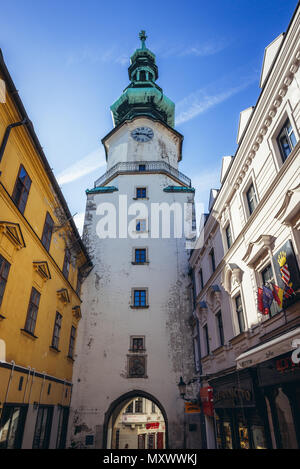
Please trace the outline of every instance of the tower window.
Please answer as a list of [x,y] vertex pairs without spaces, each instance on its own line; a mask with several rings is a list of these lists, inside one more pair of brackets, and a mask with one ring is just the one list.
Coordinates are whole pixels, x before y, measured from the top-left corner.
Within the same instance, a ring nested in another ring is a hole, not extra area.
[[138,219],[140,220],[136,220],[136,231],[139,232],[145,232],[146,230],[146,220],[144,219]]
[[148,197],[147,196],[147,189],[143,187],[139,188],[136,188],[136,198],[140,199]]
[[146,73],[143,69],[141,72],[140,70],[140,81],[146,81]]
[[147,306],[147,291],[145,290],[134,290],[134,306],[137,307],[143,307]]
[[145,248],[143,249],[135,249],[135,263],[140,264],[142,264],[146,262],[146,250]]

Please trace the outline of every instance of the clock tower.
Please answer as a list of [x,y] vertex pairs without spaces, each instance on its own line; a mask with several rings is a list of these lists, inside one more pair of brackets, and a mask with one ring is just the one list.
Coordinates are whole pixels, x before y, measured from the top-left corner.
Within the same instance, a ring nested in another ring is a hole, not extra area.
[[[69,445],[96,448],[122,448],[120,432],[131,432],[130,449],[139,447],[170,448],[199,447],[200,440],[199,433],[189,432],[189,422],[200,430],[200,420],[197,414],[188,420],[177,386],[181,376],[188,382],[194,375],[193,324],[188,263],[189,254],[188,243],[191,236],[194,191],[190,179],[177,169],[182,156],[182,135],[174,129],[174,104],[157,84],[158,72],[155,55],[145,46],[146,36],[143,30],[140,34],[141,46],[132,55],[128,71],[130,83],[121,96],[111,107],[114,127],[102,140],[107,158],[107,171],[95,181],[93,188],[88,190],[83,236],[94,266],[82,286],[82,317],[77,333],[77,353],[74,366],[74,383],[69,430]],[[159,409],[159,415],[146,413],[146,404],[138,404],[139,415],[134,414],[133,402],[152,402],[152,409]],[[149,428],[156,428],[156,434],[149,436]]]

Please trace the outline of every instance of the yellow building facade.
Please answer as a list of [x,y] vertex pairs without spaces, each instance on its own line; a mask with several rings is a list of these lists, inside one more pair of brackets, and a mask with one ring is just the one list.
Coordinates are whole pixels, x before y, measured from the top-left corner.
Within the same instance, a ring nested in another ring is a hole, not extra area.
[[90,259],[77,230],[64,198],[45,156],[0,52],[0,249],[0,448],[64,448],[72,388],[72,372],[75,356],[76,332],[81,315],[80,285],[92,266]]

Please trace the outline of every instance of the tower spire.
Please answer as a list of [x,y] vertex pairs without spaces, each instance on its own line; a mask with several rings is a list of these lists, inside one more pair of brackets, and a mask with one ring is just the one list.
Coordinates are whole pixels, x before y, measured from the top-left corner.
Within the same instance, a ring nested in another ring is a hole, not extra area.
[[139,37],[141,41],[141,47],[142,45],[141,49],[145,49],[146,48],[145,43],[145,42],[147,38],[147,36],[145,30],[141,30],[139,34]]

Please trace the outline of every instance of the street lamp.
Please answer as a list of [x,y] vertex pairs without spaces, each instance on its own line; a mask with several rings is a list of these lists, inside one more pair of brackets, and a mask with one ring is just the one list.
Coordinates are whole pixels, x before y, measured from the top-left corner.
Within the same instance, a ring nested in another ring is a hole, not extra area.
[[186,384],[183,380],[182,376],[181,375],[180,380],[178,384],[178,387],[181,398],[184,399],[186,392]]

